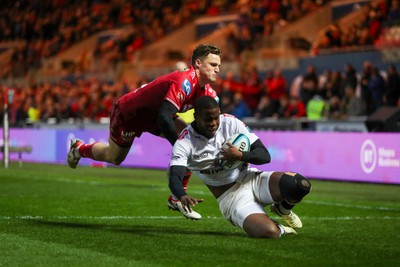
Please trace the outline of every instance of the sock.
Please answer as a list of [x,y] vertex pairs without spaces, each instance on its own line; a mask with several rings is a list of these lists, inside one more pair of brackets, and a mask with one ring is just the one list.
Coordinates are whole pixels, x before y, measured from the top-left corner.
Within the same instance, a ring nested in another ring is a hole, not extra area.
[[280,213],[286,215],[290,213],[290,212],[297,203],[293,203],[286,201],[288,200],[284,200],[280,202],[275,204],[275,205]]
[[179,202],[180,200],[172,194],[171,194],[168,199],[174,202]]
[[280,232],[280,238],[285,232],[282,226],[278,224],[277,227],[279,228]]
[[78,151],[81,156],[85,158],[89,158],[94,159],[93,156],[92,152],[92,148],[97,142],[90,144],[83,144],[78,147]]

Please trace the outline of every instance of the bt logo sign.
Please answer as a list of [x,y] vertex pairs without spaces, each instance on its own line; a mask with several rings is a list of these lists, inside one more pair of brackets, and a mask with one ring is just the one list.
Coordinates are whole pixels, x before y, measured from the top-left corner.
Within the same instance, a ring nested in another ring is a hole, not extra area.
[[369,139],[364,141],[361,147],[360,154],[360,160],[361,166],[364,172],[367,173],[372,173],[376,167],[377,161],[378,156],[376,147],[373,141]]

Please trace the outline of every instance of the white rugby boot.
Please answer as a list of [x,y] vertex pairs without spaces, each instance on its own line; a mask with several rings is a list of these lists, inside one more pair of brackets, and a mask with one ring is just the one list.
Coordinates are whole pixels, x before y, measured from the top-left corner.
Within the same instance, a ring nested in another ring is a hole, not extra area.
[[302,222],[300,218],[292,211],[291,210],[289,214],[282,214],[276,206],[275,204],[271,204],[270,207],[270,211],[276,214],[282,218],[290,227],[295,228],[301,228],[302,226]]
[[73,139],[70,143],[70,149],[67,155],[67,161],[69,166],[74,169],[76,168],[78,164],[81,157],[78,151],[77,150],[83,143],[81,140],[77,139]]
[[280,224],[276,225],[278,226],[278,229],[279,227],[281,231],[281,235],[286,234],[284,235],[289,234],[297,234],[297,233],[292,227],[284,226]]
[[176,201],[169,199],[168,198],[167,204],[168,208],[172,210],[181,212],[183,216],[187,218],[188,219],[196,220],[200,220],[202,217],[200,214],[192,209],[192,211],[191,212],[187,211],[184,209],[182,204],[180,201]]

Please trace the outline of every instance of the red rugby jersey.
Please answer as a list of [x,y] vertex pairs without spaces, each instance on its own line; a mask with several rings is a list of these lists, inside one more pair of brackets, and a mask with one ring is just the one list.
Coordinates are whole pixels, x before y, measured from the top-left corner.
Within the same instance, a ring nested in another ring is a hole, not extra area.
[[147,84],[121,97],[119,101],[119,105],[127,120],[135,118],[136,123],[140,123],[141,120],[146,124],[156,123],[156,121],[161,104],[164,99],[172,103],[177,108],[179,112],[184,112],[192,108],[197,98],[201,96],[208,95],[217,99],[217,94],[208,83],[203,89],[199,85],[198,80],[193,66],[191,66],[187,69],[182,71],[176,71],[159,77]]

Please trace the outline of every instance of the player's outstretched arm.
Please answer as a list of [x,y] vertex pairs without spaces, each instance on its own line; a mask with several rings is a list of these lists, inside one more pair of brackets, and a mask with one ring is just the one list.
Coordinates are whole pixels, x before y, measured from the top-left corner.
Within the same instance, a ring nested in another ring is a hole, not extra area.
[[169,187],[171,191],[171,192],[177,199],[181,199],[182,196],[186,195],[186,193],[182,184],[183,178],[185,174],[186,170],[186,166],[180,166],[172,165],[174,166],[170,166],[169,173]]
[[204,201],[203,199],[198,199],[187,195],[183,188],[182,181],[186,171],[186,167],[184,166],[175,166],[175,165],[170,167],[169,172],[169,187],[173,195],[181,201],[182,205],[185,210],[190,212],[193,210],[190,208],[195,206],[195,205]]

